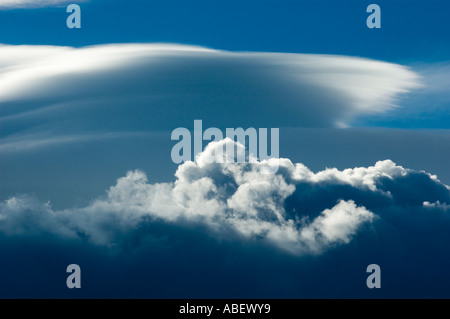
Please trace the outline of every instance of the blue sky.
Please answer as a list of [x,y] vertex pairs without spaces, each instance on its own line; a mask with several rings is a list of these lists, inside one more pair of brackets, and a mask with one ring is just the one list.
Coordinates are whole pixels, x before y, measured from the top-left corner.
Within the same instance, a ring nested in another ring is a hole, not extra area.
[[[0,11],[2,26],[0,36],[3,44],[39,44],[72,46],[76,47],[108,43],[156,42],[198,45],[221,50],[329,54],[356,56],[403,64],[413,67],[420,73],[428,73],[429,68],[445,68],[448,76],[450,49],[448,37],[449,22],[445,15],[450,5],[445,0],[421,1],[378,1],[382,11],[382,29],[370,29],[366,27],[366,8],[370,1],[347,0],[334,2],[325,0],[313,1],[155,1],[133,0],[125,3],[121,0],[80,2],[82,9],[82,29],[72,30],[65,27],[66,5],[28,9],[10,7]],[[397,128],[449,128],[450,115],[446,106],[450,100],[449,92],[443,88],[438,101],[430,101],[420,90],[415,100],[404,100],[402,109],[389,114],[356,122],[355,126],[377,126]]]
[[150,42],[165,42],[197,45],[226,50],[314,53],[352,55],[403,63],[447,61],[450,51],[448,40],[449,23],[446,14],[450,5],[444,0],[420,1],[377,1],[382,10],[382,29],[372,30],[365,27],[367,5],[373,2],[352,0],[334,1],[319,0],[283,1],[175,1],[133,0],[125,2],[120,0],[92,0],[81,4],[82,10],[82,30],[70,30],[65,27],[65,6],[52,8],[4,10],[0,12],[2,23],[1,37],[4,44],[41,44],[81,46],[105,43]]
[[[375,1],[381,8],[381,29],[366,28],[366,7],[373,1],[196,1],[93,0],[81,2],[82,29],[67,29],[66,1],[9,0],[0,4],[0,193],[0,297],[135,297],[168,298],[216,297],[229,298],[356,298],[449,297],[448,253],[450,218],[450,131],[450,23],[446,16],[450,6],[449,1]],[[237,164],[205,164],[200,160],[177,165],[171,161],[171,131],[180,126],[193,130],[193,120],[202,119],[205,127],[280,128],[280,171],[268,176],[261,173],[267,163]],[[83,289],[70,291],[65,285],[65,266],[76,262],[82,267]],[[371,290],[365,286],[365,267],[373,262],[382,266],[383,289]]]

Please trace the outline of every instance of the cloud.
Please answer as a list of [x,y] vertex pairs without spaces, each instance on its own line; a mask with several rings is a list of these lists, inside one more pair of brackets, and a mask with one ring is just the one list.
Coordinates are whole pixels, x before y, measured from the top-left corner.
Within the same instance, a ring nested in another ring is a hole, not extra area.
[[[26,8],[36,8],[41,7],[56,6],[67,5],[71,3],[73,3],[73,1],[69,0],[2,0],[0,3],[0,10],[3,9]],[[78,3],[81,2],[88,1],[86,0],[79,0]]]
[[[356,129],[340,130],[334,128],[353,124],[354,118],[386,111],[403,104],[402,94],[419,86],[419,76],[404,66],[353,57],[268,53],[230,52],[190,46],[159,44],[127,44],[80,48],[45,46],[0,46],[0,101],[2,200],[0,207],[0,245],[2,249],[1,296],[72,297],[74,292],[65,289],[65,266],[75,262],[82,266],[85,285],[81,293],[85,297],[124,297],[213,298],[372,297],[378,293],[386,297],[431,296],[449,296],[442,286],[450,263],[446,253],[449,240],[449,188],[432,174],[399,166],[387,158],[417,169],[425,167],[442,178],[448,175],[443,157],[447,132],[431,132]],[[291,158],[243,164],[207,164],[208,152],[214,145],[210,144],[196,162],[188,162],[176,167],[175,181],[160,172],[173,172],[174,164],[170,162],[170,130],[180,126],[191,128],[194,119],[202,119],[205,127],[257,127],[294,126],[280,131],[282,153]],[[373,262],[381,264],[385,285],[381,292],[369,291],[364,285],[365,266]],[[272,165],[280,166],[275,175],[261,174]],[[124,174],[129,168],[142,168]],[[326,164],[339,167],[323,169]]]
[[394,110],[388,113],[382,113],[365,117],[361,117],[355,121],[355,126],[361,125],[364,126],[376,126],[404,128],[416,128],[449,129],[450,117],[448,106],[450,102],[450,93],[447,89],[447,84],[450,80],[450,61],[441,61],[443,62],[425,63],[412,63],[411,66],[420,77],[423,86],[412,92],[402,102],[402,107]]
[[0,152],[13,152],[19,150],[23,151],[37,149],[48,146],[59,145],[69,143],[81,143],[89,141],[110,140],[120,138],[132,138],[149,136],[149,134],[144,132],[112,132],[114,133],[94,134],[80,134],[60,136],[52,136],[46,135],[40,136],[37,134],[32,134],[29,136],[11,137],[7,142],[0,145]]
[[[149,177],[141,170],[130,171],[113,183],[104,194],[86,202],[55,208],[52,204],[33,195],[16,195],[0,202],[0,244],[2,255],[0,278],[2,285],[0,296],[7,298],[109,298],[374,298],[445,297],[449,295],[448,285],[450,261],[448,257],[450,189],[435,176],[423,171],[404,168],[387,159],[364,167],[313,171],[304,165],[287,159],[278,159],[279,169],[275,175],[262,174],[271,161],[235,164],[210,164],[201,159],[209,154],[202,153],[196,162],[187,162],[178,166],[173,182],[156,183],[153,173],[161,168],[156,160],[149,170]],[[66,266],[73,263],[80,264],[82,271],[83,288],[75,292],[66,288]],[[374,291],[365,286],[367,264],[380,264],[384,288]],[[87,171],[90,176],[66,197],[74,198],[101,175],[91,161],[84,161],[91,168],[81,170],[79,176]],[[73,181],[67,169],[59,171],[55,167],[48,175],[59,176],[53,183],[60,188]],[[41,180],[31,173],[29,183],[38,190],[50,181],[45,173]],[[131,153],[125,152],[128,166]],[[69,156],[79,163],[80,156]],[[31,161],[39,161],[41,153]]]
[[3,128],[2,143],[8,143],[10,137],[27,139],[33,133],[48,141],[54,135],[60,136],[79,134],[89,135],[108,132],[172,130],[178,127],[192,128],[194,119],[202,119],[206,127],[341,127],[350,125],[357,116],[386,112],[394,107],[401,95],[419,86],[419,76],[405,66],[355,57],[324,55],[220,51],[195,46],[160,44],[111,44],[80,48],[49,46],[0,46],[0,102],[2,106],[0,122]]
[[[0,233],[9,236],[18,236],[47,233],[64,238],[87,241],[97,245],[120,248],[127,239],[134,236],[153,236],[140,230],[146,224],[163,224],[201,229],[215,238],[234,241],[241,241],[272,246],[295,255],[312,255],[321,254],[334,247],[347,244],[364,229],[379,226],[378,220],[403,226],[399,216],[406,219],[425,218],[432,220],[440,220],[450,204],[450,188],[428,173],[403,168],[388,160],[377,162],[374,166],[340,170],[333,168],[314,173],[301,163],[294,164],[288,159],[272,159],[260,162],[246,163],[206,163],[200,159],[213,149],[208,147],[200,155],[197,162],[187,162],[178,166],[174,183],[149,183],[145,173],[138,170],[129,172],[107,191],[105,196],[96,199],[84,207],[53,210],[50,203],[42,203],[28,196],[14,196],[0,204]],[[276,174],[263,174],[275,160],[280,167]],[[417,210],[417,216],[409,213]],[[436,213],[429,214],[430,209]]]
[[423,202],[423,206],[431,209],[435,208],[444,210],[445,211],[450,210],[450,205],[445,203],[440,203],[439,199],[438,201],[431,203],[427,201],[425,201]]

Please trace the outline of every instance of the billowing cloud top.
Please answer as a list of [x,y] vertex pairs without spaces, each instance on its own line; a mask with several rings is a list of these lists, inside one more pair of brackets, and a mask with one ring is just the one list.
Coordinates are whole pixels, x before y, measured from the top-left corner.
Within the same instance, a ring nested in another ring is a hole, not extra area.
[[[296,255],[319,254],[337,245],[346,244],[363,228],[380,219],[408,230],[408,223],[425,218],[449,225],[448,211],[450,207],[450,188],[438,180],[436,176],[403,168],[388,160],[377,162],[374,166],[340,170],[328,169],[315,173],[300,163],[294,164],[288,159],[272,159],[260,162],[246,163],[207,163],[201,160],[203,156],[211,156],[214,147],[220,147],[231,140],[224,140],[212,143],[199,156],[198,162],[187,162],[179,166],[173,183],[149,183],[146,174],[138,170],[129,172],[107,191],[106,196],[97,199],[85,207],[54,210],[49,203],[42,203],[28,196],[14,196],[0,204],[0,233],[10,236],[28,236],[45,233],[55,234],[62,237],[85,240],[98,245],[119,246],[130,237],[153,235],[140,230],[144,224],[167,223],[177,227],[193,225],[202,227],[218,238],[258,241],[269,244]],[[267,166],[274,165],[280,166],[277,174],[263,174]]]
[[358,115],[384,112],[394,106],[398,95],[419,86],[419,76],[404,66],[366,59],[341,56],[302,54],[232,52],[190,46],[162,44],[120,44],[79,48],[48,46],[0,46],[0,81],[1,125],[5,128],[3,136],[32,133],[34,137],[58,130],[58,137],[89,132],[134,131],[168,129],[179,127],[191,127],[194,119],[201,119],[207,127],[223,127],[347,126]]

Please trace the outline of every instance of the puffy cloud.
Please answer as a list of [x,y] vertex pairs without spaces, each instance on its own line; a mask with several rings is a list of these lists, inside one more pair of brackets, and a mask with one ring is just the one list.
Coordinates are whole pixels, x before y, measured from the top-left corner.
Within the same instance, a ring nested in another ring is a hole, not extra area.
[[[149,183],[144,172],[137,170],[129,172],[107,191],[105,196],[98,198],[85,207],[53,210],[49,203],[43,204],[29,197],[13,197],[0,204],[0,230],[3,234],[16,236],[44,232],[68,238],[80,238],[99,245],[116,246],[137,232],[142,236],[149,236],[153,234],[138,231],[143,224],[163,223],[180,227],[188,225],[198,225],[214,236],[229,240],[260,241],[297,255],[318,254],[337,245],[346,244],[366,226],[377,220],[398,223],[398,212],[418,211],[422,218],[429,208],[442,212],[446,211],[450,202],[450,188],[428,173],[406,169],[388,160],[377,162],[374,166],[340,170],[328,169],[314,173],[301,163],[294,164],[288,159],[272,159],[268,161],[245,163],[205,163],[201,158],[214,150],[211,146],[198,156],[199,162],[187,162],[178,166],[174,183]],[[268,165],[272,165],[270,161],[278,161],[279,171],[275,174],[265,174]],[[429,219],[438,218],[438,215],[428,215]],[[404,218],[417,218],[406,214]],[[228,143],[224,140],[216,143]]]
[[[2,106],[0,121],[3,129],[2,144],[9,144],[8,151],[21,149],[32,136],[38,136],[45,141],[52,140],[56,134],[60,142],[71,143],[75,134],[87,136],[109,132],[172,130],[178,127],[192,127],[194,119],[202,119],[206,127],[299,127],[348,126],[357,116],[384,112],[394,107],[400,95],[419,86],[419,76],[405,66],[373,60],[352,57],[324,55],[219,51],[195,46],[160,44],[110,44],[79,48],[51,46],[22,46],[0,45],[0,102]],[[52,143],[37,143],[33,138],[32,145],[48,146]]]
[[[373,213],[372,213],[363,207],[357,207],[353,201],[345,201],[341,200],[338,204],[331,209],[326,210],[302,231],[303,237],[313,241],[314,245],[318,241],[323,241],[327,243],[332,243],[339,242],[348,243],[351,239],[350,237],[356,233],[360,225],[367,221],[371,221],[374,217]],[[318,237],[322,237],[319,239],[315,239]]]

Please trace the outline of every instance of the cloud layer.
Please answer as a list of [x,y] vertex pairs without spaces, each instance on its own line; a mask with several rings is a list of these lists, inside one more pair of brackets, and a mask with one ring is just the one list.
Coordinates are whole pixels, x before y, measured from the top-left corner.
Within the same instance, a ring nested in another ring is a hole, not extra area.
[[[33,135],[48,141],[71,142],[76,134],[89,135],[116,132],[171,130],[177,127],[192,128],[194,119],[202,119],[206,127],[337,127],[348,126],[357,116],[384,112],[394,107],[400,95],[419,86],[419,76],[404,66],[366,59],[341,56],[301,54],[235,52],[222,51],[193,46],[160,44],[120,44],[78,48],[50,46],[0,46],[0,102],[2,106],[0,116],[3,144],[9,144],[8,150],[20,149],[20,145],[50,145],[29,139]],[[8,142],[17,142],[18,148]]]
[[[73,3],[73,1],[69,0],[2,0],[0,3],[0,9],[4,9],[25,8],[34,8],[52,6],[63,5],[67,5],[71,3]],[[82,2],[87,0],[80,0],[76,3]]]
[[[146,223],[166,223],[179,227],[197,225],[215,237],[230,240],[259,241],[296,255],[319,254],[340,244],[348,244],[357,233],[378,219],[389,220],[398,218],[400,211],[407,220],[418,216],[408,216],[409,212],[419,211],[421,218],[439,219],[447,212],[450,201],[450,188],[439,181],[436,176],[403,168],[388,160],[377,162],[374,166],[340,170],[328,169],[314,173],[302,164],[293,164],[289,159],[271,159],[266,161],[250,163],[207,163],[201,159],[209,155],[213,147],[208,147],[195,162],[185,162],[178,167],[175,183],[149,183],[144,172],[137,170],[129,172],[107,191],[106,196],[96,199],[88,206],[54,211],[49,203],[42,203],[29,196],[12,197],[0,204],[0,232],[8,236],[27,236],[46,233],[112,247],[119,247],[131,236],[138,232],[143,236],[152,236],[138,231]],[[280,166],[277,174],[263,174],[268,167],[275,164]],[[227,142],[223,141],[210,143],[217,146]]]

